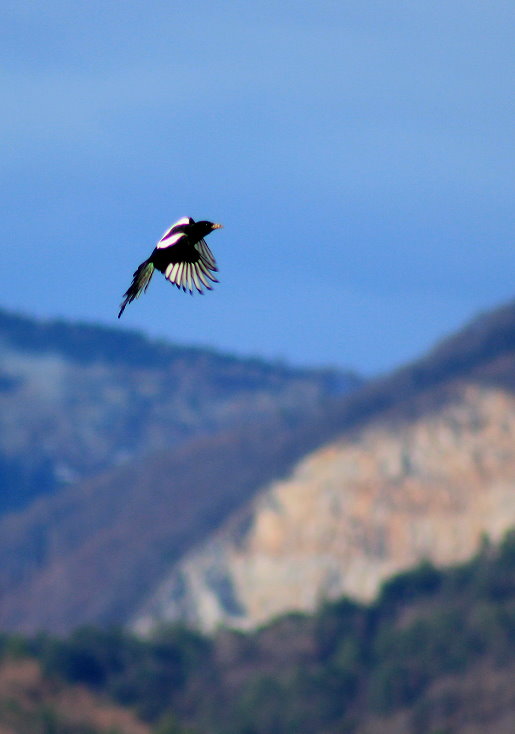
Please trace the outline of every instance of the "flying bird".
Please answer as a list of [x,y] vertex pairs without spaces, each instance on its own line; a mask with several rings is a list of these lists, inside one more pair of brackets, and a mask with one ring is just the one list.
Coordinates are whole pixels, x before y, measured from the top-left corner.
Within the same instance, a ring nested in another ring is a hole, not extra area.
[[192,293],[195,289],[202,294],[204,289],[212,290],[211,282],[219,282],[213,274],[218,269],[213,255],[204,238],[213,230],[221,228],[223,225],[205,221],[196,222],[190,217],[183,217],[173,224],[163,235],[156,245],[150,257],[141,264],[134,273],[132,283],[124,295],[118,316],[120,318],[126,306],[147,290],[155,268],[163,273],[168,280],[182,290]]

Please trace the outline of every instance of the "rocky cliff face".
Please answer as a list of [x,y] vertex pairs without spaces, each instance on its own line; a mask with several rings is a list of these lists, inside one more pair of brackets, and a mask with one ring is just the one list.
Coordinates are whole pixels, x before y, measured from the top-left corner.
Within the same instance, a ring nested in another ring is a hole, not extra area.
[[63,322],[45,322],[9,315],[0,310],[0,577],[0,623],[1,629],[66,631],[84,623],[124,624],[148,593],[162,579],[172,561],[202,539],[274,477],[284,473],[291,462],[321,442],[316,421],[335,400],[359,381],[351,375],[333,370],[294,369],[254,359],[241,359],[203,349],[185,348],[150,340],[132,332]]
[[[123,624],[134,618],[138,629],[147,630],[161,619],[185,618],[208,629],[220,623],[249,627],[287,609],[311,609],[320,599],[346,593],[368,599],[385,576],[425,556],[444,563],[468,556],[485,531],[494,537],[513,522],[513,401],[515,393],[515,306],[514,302],[479,319],[419,360],[344,396],[338,396],[338,376],[293,371],[208,353],[149,343],[141,337],[108,329],[17,321],[0,324],[5,358],[0,364],[0,499],[5,501],[7,450],[21,430],[26,437],[12,457],[23,470],[38,456],[77,471],[69,456],[98,460],[97,444],[114,463],[130,438],[130,459],[33,501],[27,507],[0,515],[0,624],[3,629],[65,631],[86,623]],[[41,482],[35,473],[31,486],[41,494]],[[61,430],[65,442],[51,440]]]
[[[268,485],[244,514],[234,518],[213,537],[181,560],[156,592],[135,617],[134,627],[143,634],[162,620],[184,619],[208,631],[221,624],[250,629],[288,610],[313,610],[321,600],[345,594],[365,600],[373,598],[384,578],[425,558],[444,565],[468,558],[486,534],[496,540],[515,522],[515,395],[489,379],[467,381],[460,378],[420,396],[402,410],[388,413],[305,457],[285,480]],[[515,364],[504,357],[486,370],[489,375],[508,374]]]

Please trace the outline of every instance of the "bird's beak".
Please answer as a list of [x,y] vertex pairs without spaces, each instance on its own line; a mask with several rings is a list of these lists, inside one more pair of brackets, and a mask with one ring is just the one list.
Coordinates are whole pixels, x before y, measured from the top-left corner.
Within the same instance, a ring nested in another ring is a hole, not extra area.
[[215,229],[223,228],[223,225],[221,224],[215,223],[217,224],[213,224],[212,227],[213,231]]

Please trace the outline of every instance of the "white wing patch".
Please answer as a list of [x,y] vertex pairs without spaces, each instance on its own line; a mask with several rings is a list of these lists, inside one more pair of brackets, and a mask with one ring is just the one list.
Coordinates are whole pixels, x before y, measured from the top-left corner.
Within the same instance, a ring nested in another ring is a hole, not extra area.
[[189,217],[183,217],[178,220],[170,227],[166,230],[156,245],[157,248],[163,248],[172,246],[185,236],[185,233],[181,231],[175,232],[176,228],[180,228],[193,223],[193,219]]
[[184,233],[180,232],[179,233],[171,234],[163,238],[157,243],[156,248],[164,248],[169,247],[175,244],[186,236]]
[[192,224],[194,220],[190,217],[186,216],[181,218],[174,223],[171,228],[172,229],[175,227],[179,226]]

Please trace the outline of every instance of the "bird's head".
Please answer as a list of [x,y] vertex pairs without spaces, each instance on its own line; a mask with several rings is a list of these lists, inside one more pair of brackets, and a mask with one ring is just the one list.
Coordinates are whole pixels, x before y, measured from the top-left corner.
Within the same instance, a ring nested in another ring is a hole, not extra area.
[[224,226],[220,224],[207,221],[201,221],[197,223],[197,227],[203,231],[203,236],[208,234],[215,229],[219,229]]

